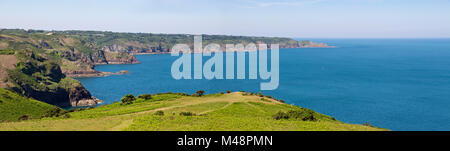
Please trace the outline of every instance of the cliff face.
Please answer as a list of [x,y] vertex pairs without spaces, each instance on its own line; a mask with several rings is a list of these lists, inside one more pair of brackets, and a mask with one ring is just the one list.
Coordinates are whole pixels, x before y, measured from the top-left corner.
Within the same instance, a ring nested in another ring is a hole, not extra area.
[[74,106],[84,106],[95,105],[101,102],[90,94],[80,82],[64,75],[60,67],[57,63],[31,51],[20,51],[15,54],[19,60],[16,66],[16,68],[8,70],[8,76],[7,81],[11,82],[13,86],[10,86],[11,89],[24,95],[50,104],[62,107]]
[[[137,60],[136,60],[135,56],[130,54],[117,52],[105,52],[105,56],[106,64],[130,64],[141,63]],[[100,64],[102,63],[98,63],[96,64]]]
[[74,107],[81,106],[91,106],[96,105],[102,102],[102,101],[94,97],[81,85],[68,89],[68,93],[67,95],[69,98],[70,106]]
[[[158,54],[167,53],[171,52],[171,48],[164,48],[160,46],[153,45],[140,43],[135,41],[127,43],[117,43],[110,45],[105,46],[102,48],[103,52],[108,53],[106,52],[113,53],[124,53],[132,55],[135,54]],[[279,48],[330,48],[334,46],[328,46],[327,44],[323,43],[317,43],[310,41],[301,41],[289,40],[291,41],[274,42],[274,44],[279,44]],[[268,48],[270,48],[270,44],[273,44],[262,41],[256,41],[255,44],[267,44]],[[121,61],[119,60],[117,61],[124,63],[128,63],[136,60]],[[193,45],[192,43],[188,43],[188,44],[193,50]],[[223,44],[221,45],[222,49],[225,49],[225,45]],[[110,59],[107,55],[106,60],[110,60],[111,58]],[[243,42],[243,44],[248,44],[248,42]],[[232,44],[238,44],[236,43],[229,43]]]
[[[62,56],[62,62],[63,66],[62,71],[65,75],[72,77],[91,77],[104,76],[110,73],[101,72],[94,69],[95,65],[108,64],[131,64],[140,63],[136,59],[134,55],[122,52],[118,50],[114,51],[93,50],[91,53],[83,53],[76,49],[61,51],[60,56]],[[119,49],[119,46],[116,48]]]
[[159,46],[149,44],[145,44],[134,41],[135,42],[123,43],[118,43],[104,46],[102,49],[104,52],[123,53],[132,54],[151,53],[167,53],[171,50],[168,48],[163,48]]
[[22,94],[28,97],[29,97],[54,105],[61,107],[73,107],[90,106],[95,105],[104,102],[94,97],[89,93],[85,87],[81,85],[70,88],[61,88],[59,87],[55,89],[51,90],[38,90],[33,88],[26,84],[21,83],[21,88],[19,89],[23,89]]

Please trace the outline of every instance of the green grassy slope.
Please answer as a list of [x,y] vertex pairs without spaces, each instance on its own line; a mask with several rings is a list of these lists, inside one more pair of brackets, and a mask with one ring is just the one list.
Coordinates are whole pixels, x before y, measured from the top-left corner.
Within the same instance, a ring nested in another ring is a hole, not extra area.
[[52,109],[57,107],[35,100],[24,97],[23,97],[19,95],[18,94],[8,90],[0,88],[0,122],[5,121],[18,121],[19,118],[24,115],[27,115],[34,119],[37,118],[41,118],[41,117],[46,111]]
[[[167,94],[153,95],[153,98],[148,100],[138,99],[131,104],[122,106],[120,102],[95,108],[70,113],[71,118],[48,118],[36,120],[16,122],[0,123],[0,130],[106,130],[110,131],[115,130],[139,131],[170,130],[178,130],[182,131],[199,130],[213,131],[220,130],[230,130],[234,131],[247,130],[260,130],[267,131],[278,130],[282,131],[313,130],[326,130],[337,131],[342,130],[361,131],[384,130],[383,129],[360,125],[343,123],[331,117],[311,111],[311,115],[316,119],[313,121],[305,121],[293,118],[277,120],[272,117],[275,114],[280,111],[286,112],[292,110],[306,110],[306,109],[282,103],[269,98],[263,100],[259,97],[254,95],[242,95],[242,93],[236,92],[237,93],[208,95],[201,97],[186,96],[178,94]],[[187,112],[195,114],[190,116],[179,114],[183,112]],[[157,111],[162,111],[165,115],[155,115]]]

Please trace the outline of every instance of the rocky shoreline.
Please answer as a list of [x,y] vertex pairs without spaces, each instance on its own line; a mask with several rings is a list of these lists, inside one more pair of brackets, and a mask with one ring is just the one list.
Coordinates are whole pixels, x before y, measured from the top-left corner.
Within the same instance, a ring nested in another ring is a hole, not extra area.
[[66,77],[67,76],[74,78],[78,78],[93,77],[102,77],[112,75],[118,75],[129,74],[129,71],[125,70],[120,71],[115,73],[113,72],[104,72],[98,71],[94,72],[84,73],[70,74],[66,73]]
[[[142,63],[134,57],[136,56],[134,55],[148,55],[167,54],[171,52],[163,51],[159,51],[161,52],[130,52],[126,58],[127,59],[106,57],[105,60],[99,61],[100,62],[95,62],[92,68],[86,70],[78,71],[66,71],[63,73],[70,77],[78,78],[93,77],[102,77],[112,75],[121,75],[125,73],[128,73],[128,71],[121,71],[116,73],[110,72],[104,72],[98,71],[94,69],[95,65],[119,64],[135,64]],[[316,43],[310,42],[308,45],[292,47],[285,46],[281,47],[287,49],[298,48],[334,48],[337,46],[328,46],[327,44],[323,43]],[[107,50],[111,51],[113,50],[109,49]]]

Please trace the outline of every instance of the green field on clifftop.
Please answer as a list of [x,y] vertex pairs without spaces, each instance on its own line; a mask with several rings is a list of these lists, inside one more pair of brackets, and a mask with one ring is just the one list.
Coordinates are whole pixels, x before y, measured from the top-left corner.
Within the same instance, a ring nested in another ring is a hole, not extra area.
[[[242,131],[246,130],[253,131],[304,131],[302,130],[311,131],[315,130],[322,131],[361,131],[386,130],[378,128],[353,124],[348,124],[338,121],[331,117],[306,109],[291,105],[285,104],[269,98],[265,98],[254,95],[244,95],[240,92],[225,94],[212,94],[199,97],[182,95],[173,93],[153,95],[151,99],[146,100],[138,98],[132,104],[124,105],[120,102],[89,109],[74,112],[70,112],[70,118],[47,118],[15,122],[6,122],[0,123],[0,130],[41,130],[45,131],[50,130],[74,131],[81,130],[95,131],[100,130],[114,131],[118,130],[135,131],[164,131],[168,130],[185,131],[199,130],[203,131],[216,131],[220,130],[227,131]],[[276,120],[272,116],[281,111],[285,113],[289,111],[307,111],[309,116],[314,118],[314,120],[305,120],[293,118]]]

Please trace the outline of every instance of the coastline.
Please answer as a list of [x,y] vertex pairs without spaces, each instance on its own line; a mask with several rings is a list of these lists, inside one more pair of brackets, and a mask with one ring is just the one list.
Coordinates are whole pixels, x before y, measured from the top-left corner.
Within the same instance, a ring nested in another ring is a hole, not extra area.
[[[88,71],[85,73],[81,72],[80,74],[69,74],[65,73],[67,77],[68,76],[74,78],[80,78],[99,77],[103,77],[111,75],[121,75],[125,73],[120,73],[124,71],[122,71],[116,72],[118,73],[110,72],[104,72],[93,69],[91,69],[95,71]],[[133,62],[117,62],[99,63],[95,63],[95,65],[99,65],[118,64],[137,64],[142,63],[138,60],[137,60]],[[310,48],[339,48],[336,46],[331,46],[325,45],[327,46],[304,46],[292,48],[281,48],[283,49]],[[169,54],[172,52],[149,52],[147,53],[130,53],[130,55],[154,55],[165,54]],[[240,52],[250,52],[248,51],[237,51]],[[267,48],[267,50],[272,50],[269,48]],[[198,53],[196,52],[190,52],[193,53]],[[128,70],[127,73],[129,73]]]

